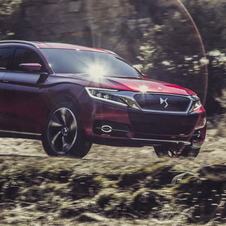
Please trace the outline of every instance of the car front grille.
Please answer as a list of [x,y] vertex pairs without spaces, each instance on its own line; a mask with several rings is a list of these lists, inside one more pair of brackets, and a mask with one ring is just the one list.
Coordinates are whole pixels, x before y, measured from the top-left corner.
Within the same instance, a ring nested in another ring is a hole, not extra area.
[[198,119],[198,114],[184,115],[175,115],[161,114],[157,114],[141,112],[129,112],[129,115],[132,127],[135,133],[144,134],[163,135],[167,135],[176,136],[181,135],[181,136],[190,134],[193,130],[194,126],[196,123]]
[[158,111],[165,112],[187,112],[191,104],[191,100],[187,97],[174,95],[158,94],[137,94],[133,96],[135,97],[134,98],[141,108],[144,110]]

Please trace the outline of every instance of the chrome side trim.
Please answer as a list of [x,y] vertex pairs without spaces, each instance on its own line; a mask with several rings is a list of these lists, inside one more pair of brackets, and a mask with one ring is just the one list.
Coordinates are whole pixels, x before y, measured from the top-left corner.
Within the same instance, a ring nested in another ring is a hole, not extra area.
[[23,132],[16,131],[4,130],[0,130],[0,133],[10,133],[14,134],[29,135],[39,136],[42,134],[37,133]]
[[189,141],[172,140],[166,140],[154,139],[150,139],[136,138],[132,138],[132,140],[141,141],[147,141],[159,143],[182,143],[186,145],[191,145],[191,142]]

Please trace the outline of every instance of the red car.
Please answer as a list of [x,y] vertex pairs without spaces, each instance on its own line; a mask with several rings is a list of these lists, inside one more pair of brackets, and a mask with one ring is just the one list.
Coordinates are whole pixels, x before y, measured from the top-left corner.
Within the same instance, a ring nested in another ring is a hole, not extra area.
[[206,113],[198,97],[193,91],[171,84],[149,79],[136,69],[129,63],[111,51],[67,44],[6,40],[0,42],[0,136],[11,137],[36,138],[41,139],[46,153],[52,156],[66,155],[80,158],[86,155],[91,147],[92,143],[123,146],[140,146],[149,145],[153,146],[158,156],[168,155],[173,156],[197,156],[204,141],[206,129]]

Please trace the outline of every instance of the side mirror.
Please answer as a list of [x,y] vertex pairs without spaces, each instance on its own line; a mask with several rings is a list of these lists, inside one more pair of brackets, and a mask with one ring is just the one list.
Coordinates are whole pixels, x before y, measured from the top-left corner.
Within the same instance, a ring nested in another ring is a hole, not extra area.
[[37,72],[41,70],[42,65],[38,63],[23,63],[19,64],[19,67],[23,69],[25,71],[36,71]]

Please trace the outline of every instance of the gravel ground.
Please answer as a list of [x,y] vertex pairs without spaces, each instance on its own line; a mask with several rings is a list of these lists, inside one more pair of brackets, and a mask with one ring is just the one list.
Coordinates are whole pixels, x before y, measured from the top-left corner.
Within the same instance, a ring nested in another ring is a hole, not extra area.
[[[222,164],[226,163],[226,139],[222,130],[223,127],[212,128],[208,130],[206,142],[197,158],[193,159],[179,159],[175,158],[171,159],[160,159],[156,156],[152,147],[131,148],[121,147],[114,147],[94,145],[88,155],[82,159],[58,158],[48,157],[42,148],[41,142],[36,140],[17,139],[7,138],[0,138],[0,155],[1,161],[3,160],[5,164],[9,165],[12,169],[25,164],[31,165],[40,162],[49,164],[50,169],[57,167],[59,163],[66,164],[69,168],[74,166],[79,173],[101,172],[101,173],[113,170],[122,170],[131,169],[131,167],[151,166],[161,161],[166,161],[166,164],[175,166],[181,172],[195,172],[202,167],[214,164]],[[75,225],[75,222],[71,219],[62,220],[60,218],[58,223],[49,223],[52,221],[51,217],[52,215],[42,213],[42,215],[36,217],[37,221],[33,223],[28,219],[34,219],[34,213],[30,212],[29,209],[34,207],[30,206],[24,209],[18,203],[18,206],[9,211],[8,209],[3,212],[5,213],[0,214],[0,222],[5,222],[3,225],[60,225]],[[118,225],[126,226],[135,225],[150,226],[154,225],[185,226],[184,221],[181,225],[180,219],[175,222],[168,220],[161,221],[156,219],[147,220],[135,219],[131,221],[120,219],[121,220],[103,218],[98,222],[92,222],[93,225],[108,226],[120,226]],[[86,223],[76,222],[76,225],[90,225],[90,222]],[[221,224],[212,224],[209,221],[208,226]],[[102,218],[99,215],[95,218]]]

